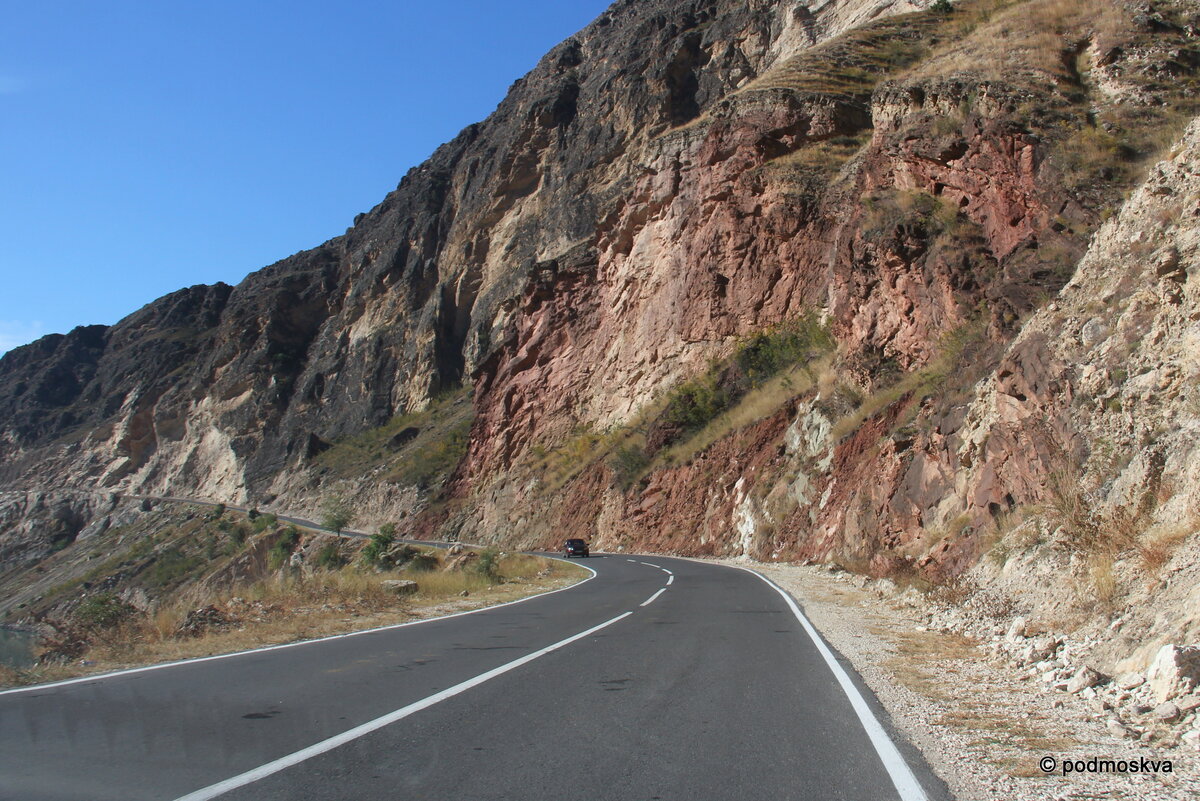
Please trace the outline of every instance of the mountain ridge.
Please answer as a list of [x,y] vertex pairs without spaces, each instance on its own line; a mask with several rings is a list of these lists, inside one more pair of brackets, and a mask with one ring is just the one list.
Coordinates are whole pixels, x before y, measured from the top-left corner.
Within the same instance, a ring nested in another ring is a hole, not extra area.
[[[0,482],[14,492],[0,541],[15,576],[104,517],[104,502],[70,500],[71,490],[195,496],[312,514],[328,496],[354,496],[364,523],[400,522],[405,533],[545,548],[567,530],[603,547],[836,562],[870,574],[938,584],[959,580],[1021,531],[1069,540],[1083,558],[1095,520],[1054,518],[1068,475],[1107,521],[1126,515],[1135,544],[1196,500],[1197,484],[1180,466],[1191,449],[1193,367],[1159,340],[1146,347],[1173,366],[1179,402],[1116,397],[1122,389],[1156,318],[1180,337],[1196,298],[1188,177],[1177,156],[1191,149],[1200,107],[1200,17],[1186,2],[963,0],[950,10],[875,0],[803,4],[623,1],[545,56],[486,120],[462,130],[341,236],[254,273],[237,286],[190,287],[158,300],[115,325],[48,337],[0,358]],[[1147,242],[1123,259],[1148,266],[1140,329],[1104,357],[1068,355],[1068,336],[1101,343],[1140,287],[1118,278],[1085,334],[1044,325],[1051,306],[1068,303],[1079,264],[1135,274],[1105,253],[1123,214],[1176,243],[1174,257]],[[1117,410],[1136,407],[1158,434],[1113,439],[1088,420]],[[1116,448],[1148,453],[1123,465],[1103,452]]]

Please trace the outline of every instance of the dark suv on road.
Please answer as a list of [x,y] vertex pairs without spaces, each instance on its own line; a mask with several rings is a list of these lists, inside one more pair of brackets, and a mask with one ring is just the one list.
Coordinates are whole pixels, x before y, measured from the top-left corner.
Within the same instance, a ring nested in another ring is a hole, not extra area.
[[564,553],[567,558],[574,556],[581,557],[589,557],[589,549],[587,543],[581,539],[567,539],[564,545]]

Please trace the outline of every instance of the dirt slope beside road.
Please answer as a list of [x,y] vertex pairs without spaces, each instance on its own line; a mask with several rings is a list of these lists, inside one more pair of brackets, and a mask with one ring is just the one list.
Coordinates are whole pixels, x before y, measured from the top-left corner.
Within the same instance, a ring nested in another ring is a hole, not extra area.
[[[982,643],[950,629],[944,614],[914,591],[899,592],[891,582],[870,582],[863,577],[810,566],[768,565],[730,560],[730,564],[754,567],[790,592],[831,646],[848,659],[874,692],[904,736],[923,750],[927,761],[961,801],[1099,798],[1189,800],[1200,796],[1200,761],[1194,748],[1136,742],[1113,733],[1106,723],[1110,715],[1101,696],[1090,699],[1046,686],[995,655]],[[1076,772],[1063,776],[1062,762],[1095,759],[1172,761],[1172,771],[1124,774]],[[1056,768],[1047,775],[1039,765],[1046,756],[1056,759]]]

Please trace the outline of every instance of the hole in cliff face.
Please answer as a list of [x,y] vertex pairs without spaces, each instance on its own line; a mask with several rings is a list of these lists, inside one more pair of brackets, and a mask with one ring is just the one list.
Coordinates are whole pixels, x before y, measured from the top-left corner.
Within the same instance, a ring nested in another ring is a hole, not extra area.
[[465,368],[465,346],[472,318],[472,313],[482,281],[482,267],[477,264],[468,267],[455,286],[446,284],[441,288],[438,312],[438,335],[435,347],[435,352],[440,388],[454,387],[461,383]]
[[577,102],[580,90],[578,83],[571,82],[563,86],[553,104],[551,111],[551,117],[555,126],[559,128],[565,128],[575,119],[577,112]]
[[714,281],[714,290],[717,297],[723,299],[727,297],[727,291],[730,279],[726,275],[716,274]]
[[956,161],[963,158],[968,152],[968,144],[962,140],[957,140],[941,149],[939,153],[938,160],[942,163],[948,163],[952,161]]
[[405,428],[393,436],[389,441],[388,446],[394,449],[399,449],[416,438],[420,432],[419,428],[411,426]]
[[708,56],[701,48],[701,36],[694,32],[685,36],[678,50],[665,70],[664,79],[667,90],[667,96],[665,104],[665,114],[669,123],[675,126],[684,124],[700,115],[700,106],[698,101],[699,83],[695,70],[708,61]]
[[676,126],[684,124],[699,116],[700,110],[696,98],[699,86],[695,75],[690,69],[672,70],[667,79],[668,95],[666,107],[666,115],[669,122]]
[[564,71],[579,66],[582,62],[582,48],[579,42],[573,39],[569,39],[563,44],[555,65],[557,70]]

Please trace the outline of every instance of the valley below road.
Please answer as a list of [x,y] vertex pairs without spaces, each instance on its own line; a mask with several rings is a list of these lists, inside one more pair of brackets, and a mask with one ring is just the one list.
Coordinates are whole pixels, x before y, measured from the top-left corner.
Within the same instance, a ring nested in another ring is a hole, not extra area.
[[932,799],[950,796],[914,749],[895,737],[874,699],[817,638],[788,596],[747,570],[664,557],[632,557],[622,554],[587,559],[596,576],[567,589],[471,613],[322,640],[0,692],[0,800],[133,799],[621,799]]

